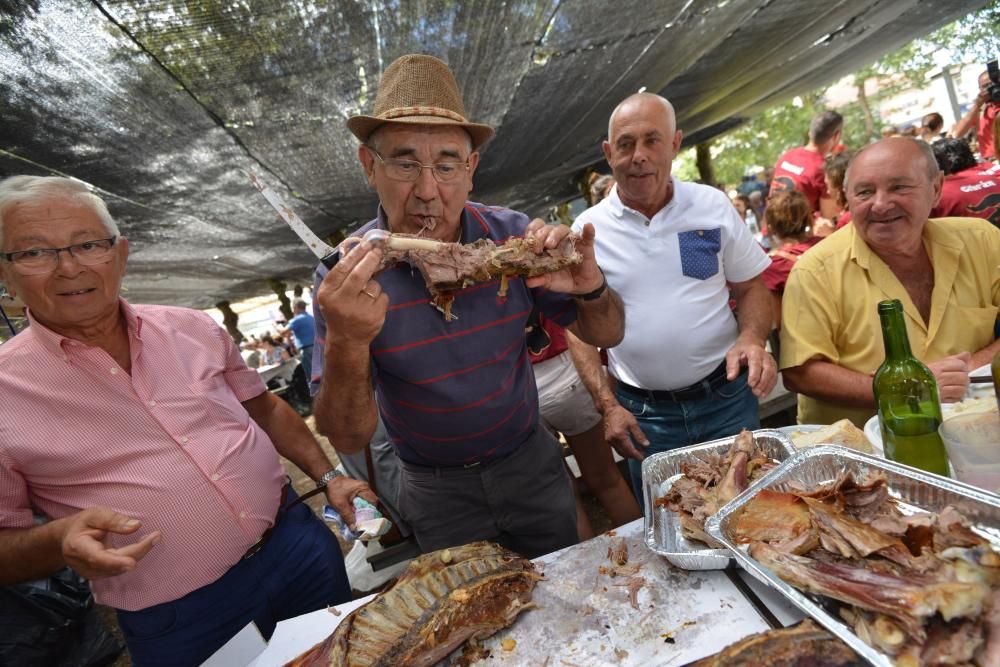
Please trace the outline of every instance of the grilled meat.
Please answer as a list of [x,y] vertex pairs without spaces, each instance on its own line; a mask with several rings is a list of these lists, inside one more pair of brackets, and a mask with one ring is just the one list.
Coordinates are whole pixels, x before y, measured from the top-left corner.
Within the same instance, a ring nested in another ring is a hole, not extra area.
[[723,505],[747,488],[750,482],[758,478],[772,468],[774,464],[756,445],[752,433],[745,428],[734,440],[730,450],[723,456],[712,455],[703,460],[690,462],[681,466],[683,475],[675,480],[666,495],[655,500],[655,506],[664,507],[677,513],[682,533],[685,538],[699,541],[713,547],[722,548],[719,544],[704,532],[704,523]]
[[424,666],[436,663],[470,638],[482,639],[511,624],[519,613],[529,608],[533,588],[540,578],[531,562],[495,544],[480,542],[426,554],[413,561],[392,587],[346,617],[329,637],[285,667],[394,667],[398,665]]
[[859,667],[864,664],[848,646],[807,619],[792,627],[754,634],[726,647],[717,654],[692,663],[687,667],[741,667],[749,665],[764,667]]
[[[452,292],[476,283],[501,278],[499,296],[505,296],[507,287],[507,278],[513,276],[532,277],[554,272],[582,263],[582,255],[575,249],[580,237],[570,233],[557,248],[543,250],[539,255],[534,250],[535,238],[512,238],[498,246],[490,239],[480,239],[470,244],[442,243],[438,249],[385,249],[381,269],[402,262],[407,262],[419,270],[424,279],[436,305],[444,311],[447,319],[451,319],[450,306],[454,298]],[[397,233],[396,238],[409,236]]]

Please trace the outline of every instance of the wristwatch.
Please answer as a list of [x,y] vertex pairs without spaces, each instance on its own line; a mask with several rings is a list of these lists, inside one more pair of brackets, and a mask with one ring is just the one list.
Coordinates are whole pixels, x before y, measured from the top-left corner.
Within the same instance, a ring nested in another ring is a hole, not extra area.
[[344,476],[342,475],[344,474],[335,468],[323,474],[316,482],[316,487],[317,489],[326,487],[330,481],[336,478]]

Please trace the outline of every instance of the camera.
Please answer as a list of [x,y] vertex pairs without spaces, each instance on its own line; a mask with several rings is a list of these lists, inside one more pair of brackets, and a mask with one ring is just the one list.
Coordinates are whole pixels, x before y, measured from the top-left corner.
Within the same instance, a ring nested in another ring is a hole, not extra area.
[[987,63],[987,71],[990,82],[987,87],[989,98],[993,103],[1000,103],[1000,68],[997,59]]

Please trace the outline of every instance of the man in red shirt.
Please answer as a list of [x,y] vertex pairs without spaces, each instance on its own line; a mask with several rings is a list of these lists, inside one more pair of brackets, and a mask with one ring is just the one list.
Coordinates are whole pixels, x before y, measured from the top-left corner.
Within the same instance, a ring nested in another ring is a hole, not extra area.
[[945,176],[940,199],[931,212],[931,217],[978,217],[989,221],[1000,228],[1000,165],[977,162],[968,144],[962,139],[946,139],[935,142],[932,147],[938,164]]
[[774,193],[789,190],[797,190],[803,193],[809,201],[814,212],[818,211],[825,219],[834,220],[837,213],[836,205],[826,188],[824,173],[824,159],[840,142],[843,126],[843,117],[835,111],[826,111],[813,118],[809,130],[809,142],[804,146],[793,148],[780,156],[774,168],[774,176],[770,186],[770,192]]
[[971,108],[956,124],[951,131],[951,136],[958,138],[964,137],[972,128],[977,127],[978,149],[979,155],[985,160],[996,159],[993,130],[993,123],[1000,110],[1000,104],[992,100],[989,93],[990,79],[988,70],[979,75],[979,93]]

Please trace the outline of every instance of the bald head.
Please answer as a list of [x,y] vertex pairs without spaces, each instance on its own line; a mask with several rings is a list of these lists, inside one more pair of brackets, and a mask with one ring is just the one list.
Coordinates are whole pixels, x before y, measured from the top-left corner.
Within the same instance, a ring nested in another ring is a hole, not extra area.
[[647,111],[652,111],[654,117],[659,116],[667,123],[668,130],[666,134],[673,135],[676,130],[676,118],[672,104],[666,99],[659,95],[644,92],[631,95],[623,100],[614,110],[609,118],[608,133],[608,140],[612,142],[615,129],[616,119],[624,113],[640,108]]
[[888,155],[896,156],[902,163],[915,159],[923,161],[923,170],[927,175],[928,180],[933,182],[941,173],[931,145],[923,141],[910,137],[902,137],[898,136],[884,139],[864,147],[855,154],[848,166],[845,176],[844,186],[846,191],[850,186],[852,170],[856,170],[856,165],[861,164],[869,158],[862,157],[868,154],[871,159],[878,159]]

